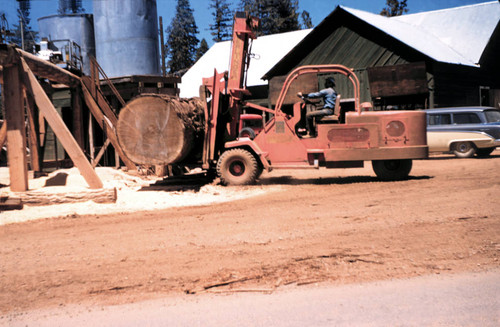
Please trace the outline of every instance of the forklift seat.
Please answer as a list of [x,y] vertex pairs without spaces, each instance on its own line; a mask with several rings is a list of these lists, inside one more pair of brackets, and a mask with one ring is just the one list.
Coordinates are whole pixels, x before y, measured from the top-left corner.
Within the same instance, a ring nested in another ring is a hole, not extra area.
[[335,106],[333,115],[324,116],[319,119],[317,119],[316,123],[337,123],[339,122],[340,112],[340,101],[341,95],[339,94],[336,99],[335,104]]

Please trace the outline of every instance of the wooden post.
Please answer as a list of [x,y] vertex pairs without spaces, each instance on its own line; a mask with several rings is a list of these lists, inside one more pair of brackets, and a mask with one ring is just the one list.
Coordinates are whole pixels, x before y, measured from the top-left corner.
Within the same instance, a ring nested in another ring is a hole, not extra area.
[[40,154],[40,149],[39,136],[37,125],[35,120],[36,114],[35,106],[33,97],[26,93],[26,105],[28,117],[29,137],[30,150],[31,166],[34,172],[40,172],[42,171]]
[[90,161],[94,168],[97,164],[95,162],[95,152],[94,143],[93,120],[93,116],[91,112],[89,112],[89,122],[88,129],[89,141]]
[[73,134],[77,142],[82,150],[84,150],[84,130],[82,124],[83,120],[82,103],[81,93],[80,88],[76,87],[71,88],[72,111],[73,123]]
[[5,121],[4,121],[0,129],[0,147],[1,149],[6,142],[7,138],[7,125]]
[[28,190],[28,176],[26,150],[26,137],[23,96],[22,85],[20,79],[20,74],[19,65],[16,63],[12,65],[3,67],[4,81],[3,94],[5,98],[5,105],[4,109],[5,117],[5,122],[7,125],[7,149],[10,178],[10,189],[14,192],[23,192]]
[[60,141],[68,154],[88,184],[90,188],[102,188],[103,186],[102,182],[85,156],[78,144],[73,137],[54,107],[50,100],[37,80],[35,76],[25,61],[21,58],[22,65],[24,70],[24,84],[29,93],[32,94],[39,109],[39,110],[43,112],[45,118]]

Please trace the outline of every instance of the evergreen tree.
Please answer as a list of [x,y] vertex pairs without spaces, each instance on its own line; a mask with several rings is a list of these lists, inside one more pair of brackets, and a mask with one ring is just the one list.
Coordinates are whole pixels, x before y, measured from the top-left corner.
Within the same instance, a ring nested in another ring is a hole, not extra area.
[[407,5],[407,0],[400,0],[402,1],[394,0],[386,0],[386,7],[381,10],[380,15],[388,17],[398,16],[408,12],[408,9],[406,9]]
[[241,9],[248,12],[252,15],[258,17],[260,20],[261,29],[259,34],[264,35],[287,32],[300,29],[298,18],[298,0],[241,0],[240,5]]
[[82,6],[82,0],[59,0],[59,6],[58,13],[61,14],[73,14],[85,12]]
[[310,29],[314,27],[314,26],[310,17],[310,16],[309,12],[304,10],[303,12],[302,10],[301,16],[302,24],[301,24],[303,29]]
[[260,18],[258,1],[259,2],[261,1],[259,0],[241,0],[240,3],[240,10],[248,12],[250,16],[258,17]]
[[195,61],[198,61],[208,50],[209,49],[207,41],[204,39],[203,38],[200,42],[200,46],[198,48],[196,52],[196,56]]
[[11,41],[21,47],[24,39],[24,50],[30,52],[34,52],[36,42],[36,38],[38,33],[32,30],[30,26],[30,11],[31,7],[30,0],[17,0],[19,6],[18,11],[18,17],[19,23],[14,25],[14,35],[11,39]]
[[198,31],[193,14],[193,11],[190,6],[189,0],[177,0],[176,13],[172,20],[171,25],[167,28],[166,32],[168,36],[166,44],[166,52],[168,59],[169,73],[183,74],[186,70],[192,66],[195,61],[197,46],[199,42],[196,36]]
[[231,11],[229,5],[226,0],[211,0],[211,5],[210,3],[209,9],[213,9],[212,15],[214,18],[214,24],[210,24],[210,30],[213,37],[213,41],[218,42],[223,41],[230,40],[232,36],[232,30],[233,16]]

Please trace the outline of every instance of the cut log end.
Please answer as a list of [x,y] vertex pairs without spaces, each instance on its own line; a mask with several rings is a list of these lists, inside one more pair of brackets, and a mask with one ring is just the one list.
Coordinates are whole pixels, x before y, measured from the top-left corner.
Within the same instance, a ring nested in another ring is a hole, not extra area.
[[166,165],[179,162],[187,156],[192,148],[194,136],[199,126],[198,122],[200,118],[200,103],[192,100],[186,100],[156,95],[143,95],[130,101],[120,112],[117,127],[117,133],[120,144],[127,157],[137,164],[152,165]]

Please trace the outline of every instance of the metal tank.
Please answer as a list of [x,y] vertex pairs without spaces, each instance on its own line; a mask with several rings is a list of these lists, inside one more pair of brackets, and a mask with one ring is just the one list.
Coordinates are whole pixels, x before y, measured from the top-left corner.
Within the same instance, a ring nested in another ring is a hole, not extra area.
[[86,75],[90,75],[90,66],[89,55],[95,56],[95,44],[94,33],[93,14],[65,14],[63,15],[53,15],[39,18],[38,21],[40,38],[48,38],[58,49],[62,51],[68,43],[68,40],[75,42],[80,46],[83,64],[82,65],[82,70]]
[[156,0],[94,0],[93,5],[97,60],[108,77],[115,77],[135,75],[160,75],[157,12]]

